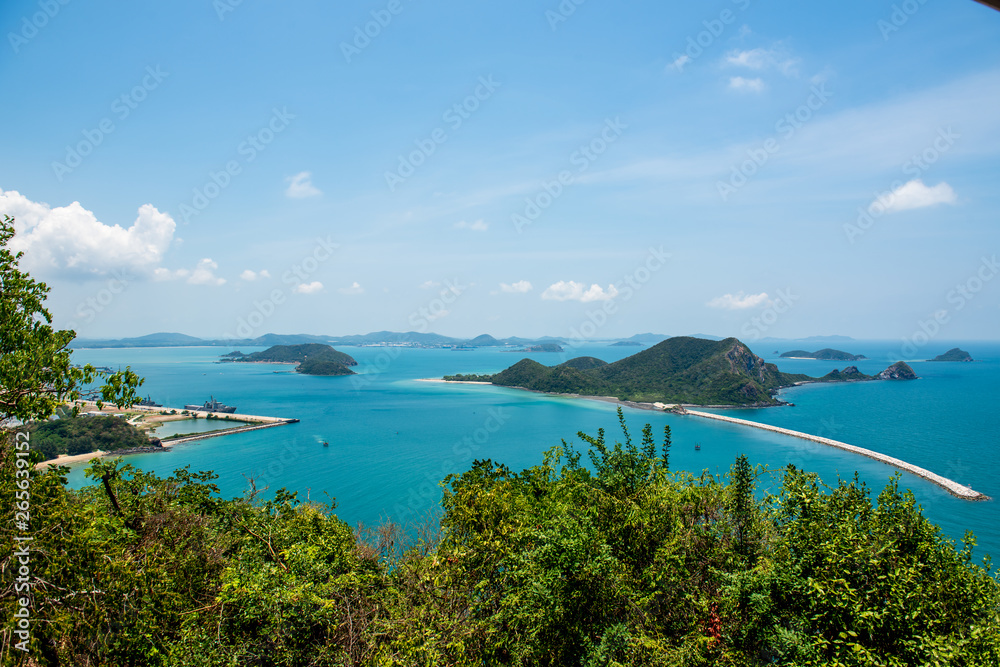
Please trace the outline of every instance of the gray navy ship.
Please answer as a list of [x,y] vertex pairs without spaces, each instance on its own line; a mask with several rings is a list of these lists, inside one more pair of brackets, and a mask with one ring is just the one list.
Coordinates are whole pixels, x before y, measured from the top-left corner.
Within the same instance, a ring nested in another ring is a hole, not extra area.
[[233,406],[228,406],[214,399],[213,395],[208,402],[207,400],[203,405],[196,405],[192,404],[186,405],[183,407],[188,410],[195,410],[222,413],[235,413],[237,408]]

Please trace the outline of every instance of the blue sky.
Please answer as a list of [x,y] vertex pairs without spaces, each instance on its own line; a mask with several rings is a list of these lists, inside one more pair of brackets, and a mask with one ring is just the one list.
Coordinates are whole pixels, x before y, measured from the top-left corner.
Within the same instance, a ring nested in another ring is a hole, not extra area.
[[821,4],[745,0],[698,3],[564,1],[500,3],[410,0],[336,3],[217,0],[156,4],[69,0],[11,1],[0,7],[0,71],[9,99],[0,109],[0,211],[16,216],[24,266],[51,285],[50,305],[58,324],[88,338],[176,331],[202,336],[421,330],[457,335],[616,337],[642,332],[791,337],[828,334],[894,339],[995,339],[1000,326],[999,231],[1000,189],[1000,14],[969,0],[857,1]]

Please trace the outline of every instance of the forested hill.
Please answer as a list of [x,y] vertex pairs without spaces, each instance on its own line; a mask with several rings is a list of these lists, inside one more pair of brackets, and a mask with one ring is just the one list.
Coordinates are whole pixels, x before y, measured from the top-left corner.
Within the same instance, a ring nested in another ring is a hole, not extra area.
[[629,357],[607,364],[592,358],[573,359],[549,368],[528,358],[493,376],[446,376],[445,379],[489,381],[496,385],[548,392],[594,396],[612,396],[621,400],[709,405],[767,406],[781,403],[774,397],[778,389],[802,382],[830,382],[887,379],[908,379],[915,376],[909,367],[887,375],[887,370],[875,377],[862,374],[853,367],[818,378],[781,372],[774,364],[767,363],[735,337],[717,341],[691,337],[674,337]]
[[325,344],[313,343],[293,345],[275,345],[265,350],[247,355],[235,356],[231,353],[225,356],[236,362],[299,363],[297,371],[308,375],[349,375],[354,373],[347,367],[357,365],[357,361],[352,357]]
[[772,395],[780,387],[812,379],[808,376],[781,373],[774,364],[767,364],[736,338],[715,341],[689,337],[675,337],[621,360],[608,364],[581,364],[574,360],[549,368],[527,358],[492,377],[493,384],[551,392],[618,397],[623,400],[674,402],[704,405],[773,405],[779,403]]

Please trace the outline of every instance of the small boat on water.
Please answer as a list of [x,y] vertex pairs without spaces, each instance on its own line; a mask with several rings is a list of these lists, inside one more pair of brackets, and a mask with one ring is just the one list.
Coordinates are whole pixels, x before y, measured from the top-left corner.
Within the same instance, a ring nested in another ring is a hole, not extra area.
[[694,448],[696,451],[700,451],[701,447],[700,443],[696,443]]
[[329,445],[329,443],[327,441],[323,441],[322,443],[324,447],[328,447]]
[[185,409],[221,413],[235,413],[237,409],[235,406],[229,406],[215,400],[213,395],[208,402],[207,400],[203,405],[188,404],[184,406]]

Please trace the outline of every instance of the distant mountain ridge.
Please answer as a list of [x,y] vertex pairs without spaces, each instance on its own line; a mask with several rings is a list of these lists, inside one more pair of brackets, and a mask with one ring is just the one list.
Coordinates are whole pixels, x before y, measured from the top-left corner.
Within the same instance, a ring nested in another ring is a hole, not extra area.
[[138,337],[115,339],[75,339],[72,344],[73,349],[96,348],[186,347],[204,346],[209,347],[267,347],[279,345],[323,344],[356,346],[389,344],[433,347],[464,346],[470,347],[517,346],[552,344],[562,344],[564,340],[547,336],[536,339],[517,337],[497,339],[487,333],[472,339],[455,338],[433,333],[380,331],[362,335],[332,336],[305,334],[278,334],[270,333],[254,338],[232,339],[204,339],[177,333],[156,333]]

